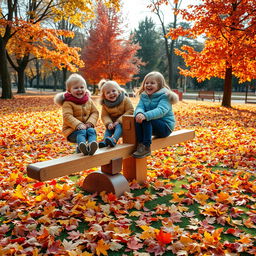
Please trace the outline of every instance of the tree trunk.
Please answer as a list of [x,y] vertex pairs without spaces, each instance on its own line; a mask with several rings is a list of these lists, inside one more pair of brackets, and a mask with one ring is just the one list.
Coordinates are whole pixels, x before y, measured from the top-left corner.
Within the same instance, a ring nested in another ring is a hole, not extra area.
[[52,75],[54,80],[54,84],[53,91],[57,91],[57,72],[56,71],[52,71]]
[[[168,40],[164,35],[165,45],[165,50],[168,63],[168,79],[169,87],[171,88],[173,87],[172,80],[173,73],[172,69],[173,71],[172,62],[172,55],[171,57],[169,47]],[[165,35],[166,33],[165,28],[163,23],[162,22],[162,26],[163,34]]]
[[66,83],[67,73],[67,68],[64,68],[62,69],[63,73],[63,86],[62,84],[63,88],[62,86],[64,92],[66,90],[65,81]]
[[40,87],[40,77],[41,75],[39,63],[38,59],[36,59],[35,68],[36,66],[36,87],[39,91]]
[[231,103],[232,87],[232,67],[228,67],[230,68],[226,68],[225,77],[224,86],[224,90],[222,102],[222,106],[230,108],[231,107]]
[[5,45],[3,41],[3,38],[0,37],[0,69],[2,85],[2,94],[1,98],[5,99],[9,99],[13,98],[12,90],[11,87],[11,83],[10,74],[9,74],[7,58]]
[[43,81],[43,85],[45,91],[47,89],[46,82],[46,76],[44,74]]
[[17,93],[20,94],[27,92],[25,90],[24,81],[24,77],[25,73],[24,75],[24,70],[23,68],[19,68],[17,71],[18,75],[18,88]]
[[[175,41],[176,40],[172,39],[170,45],[170,55],[169,72],[169,80],[170,88],[177,88],[177,84],[174,81],[174,47]],[[174,12],[174,16],[173,29],[176,29],[177,25],[177,14],[178,13]],[[178,9],[178,4],[180,3],[176,3],[175,5],[175,9]]]
[[170,61],[168,61],[169,63],[169,84],[170,88],[174,88],[174,74],[173,70],[174,70],[173,66],[174,66],[173,62],[174,58],[173,59],[174,51],[174,40],[172,40],[170,46],[170,56],[167,58],[170,58]]

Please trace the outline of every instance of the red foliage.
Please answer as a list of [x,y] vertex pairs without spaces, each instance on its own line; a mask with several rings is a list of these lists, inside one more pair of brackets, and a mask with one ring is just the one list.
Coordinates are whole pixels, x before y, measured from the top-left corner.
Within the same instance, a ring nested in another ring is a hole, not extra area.
[[120,16],[115,9],[107,9],[104,5],[100,3],[97,10],[97,18],[93,27],[89,32],[90,35],[83,50],[82,56],[85,66],[82,71],[87,80],[92,84],[96,84],[103,78],[113,80],[123,84],[131,80],[133,75],[139,73],[139,65],[143,64],[139,58],[135,57],[137,50],[141,47],[137,44],[134,44],[129,40],[124,39],[124,32],[121,28],[122,23]]

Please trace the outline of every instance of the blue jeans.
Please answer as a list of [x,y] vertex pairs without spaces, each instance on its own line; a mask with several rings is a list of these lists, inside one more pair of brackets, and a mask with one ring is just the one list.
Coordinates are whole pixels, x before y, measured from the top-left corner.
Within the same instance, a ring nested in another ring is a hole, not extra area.
[[152,135],[162,138],[169,136],[171,133],[172,132],[167,125],[166,122],[160,119],[157,119],[155,120],[146,121],[145,119],[142,123],[135,123],[136,134],[138,143],[141,143],[148,147],[151,145],[152,141]]
[[119,124],[117,125],[116,125],[114,129],[111,130],[107,129],[106,130],[104,136],[104,141],[107,137],[111,137],[113,134],[113,137],[116,141],[117,142],[122,135],[122,126],[123,125]]
[[79,145],[82,142],[86,142],[88,139],[88,143],[93,142],[91,141],[96,141],[96,133],[94,128],[87,128],[89,129],[84,130],[86,129],[80,130],[76,130],[70,134],[67,138],[69,142],[76,143]]

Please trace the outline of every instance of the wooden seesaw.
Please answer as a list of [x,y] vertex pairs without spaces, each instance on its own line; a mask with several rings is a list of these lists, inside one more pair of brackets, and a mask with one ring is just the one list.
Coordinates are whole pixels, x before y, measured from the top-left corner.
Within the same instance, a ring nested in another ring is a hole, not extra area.
[[[96,167],[101,166],[101,171],[95,171],[87,175],[82,185],[83,189],[89,192],[100,192],[102,191],[111,192],[118,197],[125,192],[130,190],[128,181],[135,179],[138,183],[142,183],[146,181],[147,177],[147,163],[146,158],[139,159],[132,157],[132,153],[136,150],[136,139],[134,117],[129,115],[123,117],[123,144],[119,144],[112,148],[106,148],[98,149],[94,155],[90,156],[85,156],[80,153],[70,155],[56,159],[30,164],[27,167],[27,173],[29,177],[40,181],[44,181],[82,171]],[[152,151],[183,142],[195,138],[195,131],[185,129],[172,132],[168,137],[162,138],[153,138],[151,148]],[[120,174],[121,169],[124,175]]]

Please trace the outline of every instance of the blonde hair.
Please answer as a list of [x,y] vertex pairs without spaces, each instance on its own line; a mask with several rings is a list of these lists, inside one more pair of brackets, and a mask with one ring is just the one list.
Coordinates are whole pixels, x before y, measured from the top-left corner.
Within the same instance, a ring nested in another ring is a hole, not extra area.
[[169,89],[168,90],[168,95],[169,99],[172,104],[176,104],[179,101],[178,96],[177,94],[172,91],[166,83],[164,76],[159,72],[155,71],[151,71],[153,72],[148,73],[144,78],[140,87],[137,93],[140,95],[144,90],[144,86],[146,81],[149,77],[153,77],[156,80],[158,87],[159,90],[163,88]]
[[98,87],[100,91],[100,96],[101,102],[104,98],[105,99],[104,93],[104,89],[108,86],[110,85],[114,87],[115,87],[116,90],[120,93],[124,92],[125,93],[126,93],[125,89],[121,88],[121,87],[116,81],[103,79],[99,82]]
[[66,83],[66,90],[69,91],[70,91],[71,87],[72,87],[74,82],[76,83],[80,82],[84,85],[85,89],[87,89],[87,85],[85,80],[80,74],[74,73],[75,74],[71,74],[68,79],[67,78],[65,85]]

